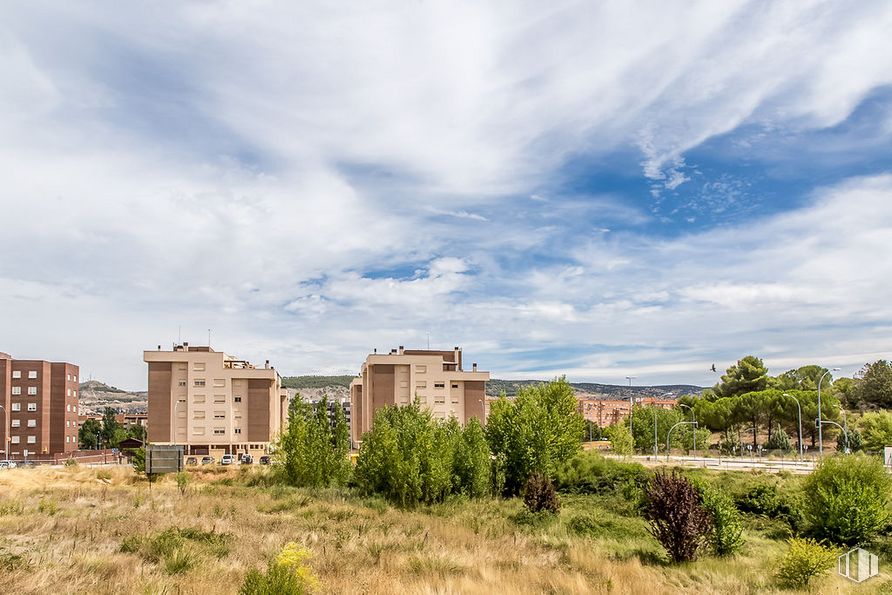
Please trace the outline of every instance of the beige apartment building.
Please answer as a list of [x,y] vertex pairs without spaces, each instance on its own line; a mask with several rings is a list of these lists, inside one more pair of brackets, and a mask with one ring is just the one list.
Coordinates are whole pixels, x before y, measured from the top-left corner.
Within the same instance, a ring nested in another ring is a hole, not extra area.
[[148,365],[148,441],[153,444],[182,445],[188,455],[210,455],[218,458],[224,454],[248,453],[257,456],[268,452],[270,444],[281,431],[287,405],[279,374],[267,363],[260,369],[246,361],[216,351],[206,346],[194,346],[184,343],[174,346],[172,351],[144,351],[144,360]]
[[470,372],[463,370],[462,350],[457,346],[451,351],[425,350],[407,350],[401,346],[387,354],[370,354],[362,366],[360,375],[351,382],[351,433],[354,443],[361,441],[362,434],[370,429],[375,411],[386,405],[407,405],[418,397],[422,406],[427,407],[435,418],[446,419],[453,416],[464,424],[473,416],[484,422],[486,405],[485,387],[491,373],[478,370],[476,362],[472,364]]
[[69,363],[38,360],[18,360],[5,353],[0,353],[0,418],[0,458],[21,460],[34,456],[54,455],[78,450],[78,366]]

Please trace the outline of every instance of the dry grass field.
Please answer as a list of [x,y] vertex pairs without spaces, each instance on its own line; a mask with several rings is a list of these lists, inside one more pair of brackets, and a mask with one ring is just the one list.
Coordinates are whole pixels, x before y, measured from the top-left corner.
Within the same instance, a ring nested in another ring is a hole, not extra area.
[[[707,557],[687,566],[668,566],[640,518],[618,513],[596,497],[565,497],[560,517],[542,520],[524,515],[519,500],[458,501],[411,511],[398,510],[377,499],[364,499],[340,492],[311,492],[278,486],[263,487],[265,468],[194,471],[183,494],[172,477],[163,478],[151,486],[128,468],[94,469],[73,467],[0,471],[0,593],[235,593],[250,569],[260,568],[289,541],[304,545],[314,554],[309,563],[323,593],[609,593],[635,594],[708,593],[753,594],[775,591],[771,570],[784,549],[783,543],[748,528],[745,553],[728,561]],[[892,593],[892,583],[885,574],[860,587],[830,576],[814,593]],[[584,536],[573,524],[580,515],[598,521]]]

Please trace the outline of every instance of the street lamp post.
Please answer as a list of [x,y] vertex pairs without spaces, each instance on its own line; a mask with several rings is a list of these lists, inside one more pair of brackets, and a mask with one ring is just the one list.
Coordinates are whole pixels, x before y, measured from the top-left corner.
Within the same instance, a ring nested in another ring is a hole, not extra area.
[[671,427],[667,435],[667,461],[669,460],[670,452],[671,436],[671,432],[677,427],[681,425],[692,425],[696,431],[698,425],[696,421],[682,421],[678,422]]
[[845,439],[845,451],[848,452],[849,450],[849,443],[848,436],[844,428],[839,424],[829,420],[822,422],[823,423],[831,424],[836,426],[843,431],[843,435]]
[[792,398],[796,402],[798,413],[798,439],[799,453],[800,461],[803,457],[803,439],[802,430],[801,411],[801,407],[800,403],[796,397],[787,393],[783,393],[783,396]]
[[658,408],[654,405],[653,409],[654,427],[654,458],[656,459],[658,455],[658,444],[657,421],[657,414],[656,409]]
[[832,371],[839,371],[841,368],[833,368],[830,370],[826,370],[819,379],[817,391],[818,420],[819,455],[823,455],[822,429],[821,400],[821,385],[824,378],[827,375]]
[[[684,407],[689,409],[691,411],[692,417],[692,422],[696,422],[695,414],[693,409],[691,406],[681,403],[680,402],[680,407]],[[693,450],[696,451],[696,433],[694,430],[693,435]]]
[[5,418],[9,418],[9,414],[3,405],[0,405],[0,409],[4,409],[4,436],[3,451],[6,459],[9,460],[10,458],[9,449],[9,445],[11,442],[11,422]]
[[[629,395],[630,403],[630,434],[633,433],[632,418],[634,399],[632,393],[630,389],[630,397]],[[636,377],[632,376],[626,376],[626,378],[629,382],[629,387],[631,390],[632,380]]]

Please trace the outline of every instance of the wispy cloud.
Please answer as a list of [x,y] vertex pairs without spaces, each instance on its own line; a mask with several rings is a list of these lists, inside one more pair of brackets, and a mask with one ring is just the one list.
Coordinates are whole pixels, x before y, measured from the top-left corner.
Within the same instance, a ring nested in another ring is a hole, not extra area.
[[[517,349],[538,352],[537,370],[548,369],[549,352],[564,344],[613,346],[617,354],[553,356],[581,378],[619,379],[635,364],[662,379],[698,378],[704,361],[771,347],[774,361],[787,362],[797,353],[848,360],[884,350],[882,338],[863,330],[889,320],[886,255],[890,239],[888,89],[892,81],[892,6],[885,2],[797,5],[738,1],[684,4],[624,3],[496,6],[470,2],[387,3],[349,8],[315,2],[258,7],[231,2],[138,4],[119,12],[98,5],[34,2],[0,7],[0,133],[0,209],[5,224],[0,239],[1,350],[75,360],[118,385],[145,383],[139,349],[170,340],[179,326],[201,338],[211,326],[220,344],[253,359],[274,359],[285,372],[352,369],[371,346],[434,340],[478,350],[481,364],[518,375],[532,368],[499,354]],[[833,176],[798,181],[796,200],[765,208],[789,187],[765,194],[764,186],[808,165],[832,166]],[[721,136],[732,136],[706,174],[690,152]],[[766,180],[752,186],[752,167],[761,167]],[[410,267],[409,275],[371,274]]]

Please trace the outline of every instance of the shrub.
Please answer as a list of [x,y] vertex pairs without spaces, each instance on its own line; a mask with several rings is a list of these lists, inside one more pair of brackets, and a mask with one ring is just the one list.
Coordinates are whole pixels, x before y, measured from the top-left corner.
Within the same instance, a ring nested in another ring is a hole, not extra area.
[[563,492],[586,494],[608,494],[621,493],[627,497],[644,490],[650,481],[651,473],[640,464],[608,459],[593,451],[586,451],[557,467],[554,477],[554,482],[557,489]]
[[865,541],[876,535],[890,519],[887,509],[891,480],[880,460],[861,455],[852,455],[827,458],[820,462],[817,469],[806,480],[804,485],[805,503],[804,514],[813,535],[839,544],[854,545]]
[[64,467],[69,468],[78,467],[78,463],[77,462],[73,457],[69,457],[64,463]]
[[645,516],[650,524],[650,532],[664,548],[674,563],[695,560],[700,547],[704,544],[711,530],[711,521],[709,512],[703,507],[699,492],[690,480],[674,471],[670,473],[660,472],[655,474],[647,491],[647,501]]
[[473,421],[463,430],[454,418],[446,422],[434,420],[429,411],[421,409],[418,400],[408,406],[386,407],[377,411],[372,429],[364,435],[353,478],[355,485],[363,496],[378,494],[392,502],[404,506],[442,502],[449,495],[483,496],[487,493],[491,474],[489,454],[482,427]]
[[771,438],[765,443],[765,449],[787,452],[792,450],[791,442],[789,437],[785,430],[779,425],[775,425],[772,431]]
[[248,573],[243,584],[239,590],[240,595],[267,595],[273,593],[280,595],[302,595],[310,592],[318,587],[318,581],[307,563],[312,555],[309,550],[294,543],[288,543],[274,559],[270,561],[265,572],[261,572],[255,569]]
[[528,480],[524,487],[523,499],[526,507],[531,513],[546,512],[557,513],[560,508],[560,502],[553,484],[549,478],[541,474],[533,474]]
[[176,483],[181,495],[185,495],[188,486],[189,480],[189,473],[181,471],[176,474]]
[[58,504],[54,499],[49,499],[41,498],[38,504],[37,511],[51,516],[56,515],[59,509]]
[[722,455],[733,455],[739,453],[741,449],[741,445],[738,433],[732,428],[728,428],[722,432],[719,443],[719,450]]
[[172,575],[185,573],[192,569],[196,564],[196,559],[194,555],[190,550],[183,548],[177,548],[164,558],[164,567],[166,572]]
[[20,515],[23,511],[23,507],[20,501],[13,500],[6,501],[0,502],[0,516],[15,515]]
[[134,449],[131,459],[131,464],[136,472],[141,474],[145,473],[145,448],[140,448],[135,450]]
[[807,587],[816,578],[824,574],[831,569],[836,558],[836,552],[812,540],[795,538],[789,540],[789,550],[782,560],[775,575],[782,587],[800,589]]
[[716,555],[724,557],[737,553],[743,545],[742,529],[743,529],[739,513],[732,499],[725,493],[710,486],[703,486],[700,491],[703,506],[710,514],[712,526],[712,531],[709,536],[709,543],[712,550]]
[[763,484],[755,485],[743,494],[736,498],[735,503],[737,509],[743,512],[768,518],[777,519],[785,521],[793,532],[797,532],[802,524],[802,510],[795,499],[782,495],[774,484]]

